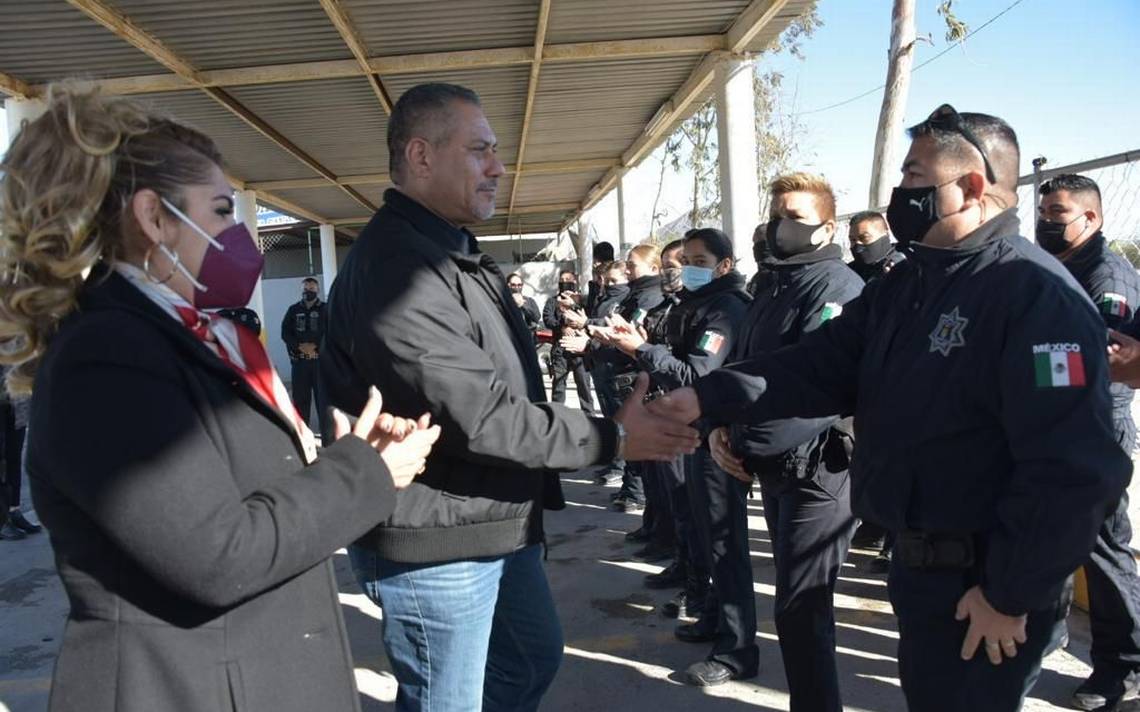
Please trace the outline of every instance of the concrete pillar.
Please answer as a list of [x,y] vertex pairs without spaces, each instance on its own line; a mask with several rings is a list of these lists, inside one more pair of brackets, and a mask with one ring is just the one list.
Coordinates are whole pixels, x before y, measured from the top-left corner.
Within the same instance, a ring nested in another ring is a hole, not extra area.
[[[245,224],[251,235],[258,240],[256,190],[237,190],[235,194],[235,211],[237,219]],[[262,322],[262,339],[265,340],[267,332],[266,316],[261,278],[259,279],[248,306],[258,314]]]
[[9,97],[4,102],[8,144],[2,147],[6,151],[7,147],[16,137],[25,121],[32,122],[46,111],[46,104],[42,99],[34,98],[24,99]]
[[579,287],[582,294],[586,293],[587,285],[592,277],[593,242],[589,233],[589,223],[579,218],[576,223],[576,229],[578,236],[578,242],[575,246],[577,254],[577,268]]
[[619,239],[618,250],[615,256],[618,259],[625,259],[626,252],[631,245],[629,244],[630,234],[627,225],[626,218],[627,214],[625,202],[625,186],[627,171],[622,171],[619,175],[617,186],[617,201],[618,217]]
[[335,240],[335,227],[330,224],[320,224],[319,228],[320,238],[320,248],[324,294],[326,301],[337,272],[337,260]]
[[753,85],[753,61],[745,59],[727,58],[716,67],[716,98],[722,221],[722,229],[732,238],[739,271],[747,275],[754,272],[756,267],[752,252],[752,232],[760,220],[760,206],[756,159],[755,104]]

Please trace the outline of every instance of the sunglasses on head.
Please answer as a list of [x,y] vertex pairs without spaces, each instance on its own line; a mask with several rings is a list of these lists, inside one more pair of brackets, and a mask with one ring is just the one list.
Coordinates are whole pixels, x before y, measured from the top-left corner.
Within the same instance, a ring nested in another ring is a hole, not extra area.
[[949,104],[943,104],[936,109],[924,123],[933,129],[957,133],[978,150],[982,158],[986,172],[987,179],[992,183],[996,184],[996,178],[987,154],[982,142],[978,138],[966,125],[960,114]]

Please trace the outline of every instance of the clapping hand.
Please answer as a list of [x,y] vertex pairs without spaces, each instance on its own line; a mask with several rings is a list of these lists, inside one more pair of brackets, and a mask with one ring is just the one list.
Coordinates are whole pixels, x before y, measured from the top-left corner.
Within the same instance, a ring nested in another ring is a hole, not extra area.
[[390,471],[395,486],[399,489],[406,487],[425,469],[426,460],[440,434],[440,426],[431,426],[431,415],[426,413],[417,420],[402,418],[382,412],[383,400],[381,393],[372,386],[368,399],[355,424],[350,424],[349,418],[337,408],[332,409],[336,440],[351,434],[363,440],[376,450]]
[[562,337],[559,343],[562,348],[571,353],[580,354],[585,352],[590,338],[584,334],[569,334]]
[[614,418],[626,430],[626,444],[624,456],[629,461],[672,461],[682,454],[692,454],[700,443],[699,433],[691,427],[653,414],[646,407],[644,400],[648,390],[649,378],[646,373],[640,373],[632,392]]
[[752,476],[746,472],[742,458],[738,457],[732,450],[728,428],[720,427],[710,433],[709,441],[711,454],[717,465],[729,475],[743,482],[751,484]]
[[606,320],[610,328],[605,337],[606,343],[620,350],[631,357],[636,355],[637,349],[647,341],[647,336],[643,327],[630,323],[618,314],[614,314]]
[[587,317],[579,311],[569,309],[563,312],[562,319],[564,324],[572,328],[581,328],[587,325]]

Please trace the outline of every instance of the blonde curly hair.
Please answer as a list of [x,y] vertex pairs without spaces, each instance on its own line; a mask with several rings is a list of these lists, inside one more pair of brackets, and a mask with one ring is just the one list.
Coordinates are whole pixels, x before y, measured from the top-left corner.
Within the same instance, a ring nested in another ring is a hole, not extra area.
[[112,261],[126,252],[127,241],[136,228],[129,208],[132,196],[140,189],[151,189],[180,206],[182,187],[206,182],[213,167],[223,165],[220,153],[211,139],[133,101],[72,85],[58,85],[48,90],[46,113],[19,130],[0,165],[0,363],[8,364],[7,387],[14,396],[30,394],[37,367],[61,321],[76,309],[79,293],[91,269],[100,261]]

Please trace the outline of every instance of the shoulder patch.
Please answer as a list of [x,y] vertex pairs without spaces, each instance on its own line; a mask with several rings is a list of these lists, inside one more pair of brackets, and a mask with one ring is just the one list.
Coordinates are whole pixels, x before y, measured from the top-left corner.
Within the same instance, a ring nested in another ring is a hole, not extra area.
[[825,322],[840,315],[842,313],[843,309],[842,305],[834,302],[827,302],[824,306],[821,312],[821,322]]
[[1036,386],[1040,388],[1069,387],[1082,387],[1086,385],[1084,364],[1080,345],[1075,343],[1046,343],[1032,345]]
[[1105,292],[1098,301],[1100,310],[1103,314],[1110,316],[1127,317],[1129,308],[1126,297],[1120,294],[1109,292]]
[[699,340],[697,346],[702,350],[712,354],[718,354],[723,345],[725,340],[724,336],[712,331],[706,331]]

